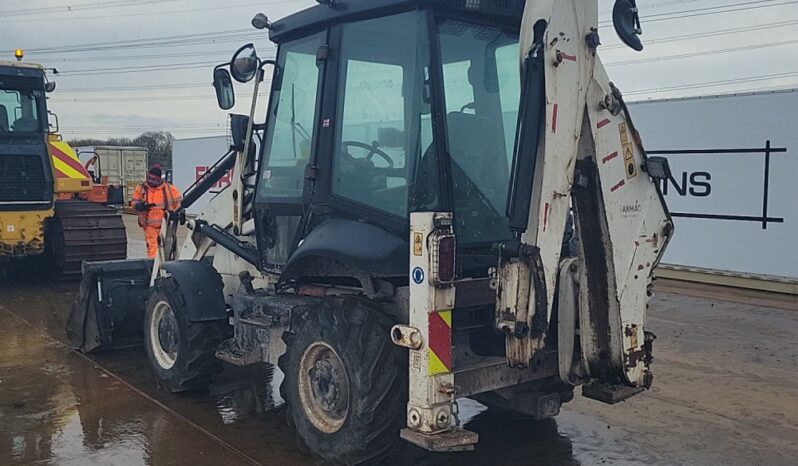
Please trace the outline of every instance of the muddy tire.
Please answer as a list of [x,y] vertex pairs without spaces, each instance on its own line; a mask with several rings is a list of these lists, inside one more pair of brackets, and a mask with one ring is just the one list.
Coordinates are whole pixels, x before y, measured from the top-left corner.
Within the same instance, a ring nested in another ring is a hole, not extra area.
[[185,299],[176,280],[172,277],[157,279],[148,300],[144,326],[145,349],[151,366],[156,376],[159,386],[171,392],[179,392],[206,388],[216,374],[222,371],[222,363],[215,356],[216,347],[227,338],[230,330],[227,320],[199,322],[189,322]]
[[288,348],[278,363],[285,376],[280,392],[287,405],[288,422],[295,427],[298,444],[329,463],[353,465],[376,463],[386,458],[400,442],[399,431],[404,424],[407,398],[406,353],[392,343],[389,334],[391,323],[378,305],[365,300],[350,298],[334,298],[317,304],[296,309],[292,315],[291,330],[282,336]]

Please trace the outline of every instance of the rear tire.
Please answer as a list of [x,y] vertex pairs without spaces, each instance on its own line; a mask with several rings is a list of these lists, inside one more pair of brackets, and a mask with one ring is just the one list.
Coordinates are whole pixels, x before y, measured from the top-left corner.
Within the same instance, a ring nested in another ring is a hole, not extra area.
[[376,463],[386,458],[399,443],[399,431],[404,424],[407,398],[406,354],[392,343],[389,333],[391,323],[379,306],[366,300],[351,298],[336,298],[294,310],[290,331],[283,335],[287,350],[278,363],[285,376],[281,389],[282,398],[286,401],[289,423],[295,426],[298,444],[330,463],[351,465]]
[[178,392],[206,388],[216,374],[222,371],[222,363],[215,356],[217,346],[228,337],[229,327],[227,320],[196,322],[189,321],[184,297],[176,280],[172,277],[157,279],[149,299],[145,317],[144,336],[146,352],[151,366],[161,387],[172,392]]

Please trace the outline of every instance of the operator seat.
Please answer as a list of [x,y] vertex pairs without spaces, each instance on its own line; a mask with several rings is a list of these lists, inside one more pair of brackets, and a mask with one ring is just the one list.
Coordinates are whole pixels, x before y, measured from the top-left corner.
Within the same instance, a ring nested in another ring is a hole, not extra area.
[[448,115],[449,149],[452,161],[479,187],[495,207],[502,211],[506,200],[506,187],[508,183],[508,176],[506,156],[502,148],[504,143],[495,122],[482,116],[461,112],[453,112]]
[[9,131],[8,114],[7,109],[4,105],[0,105],[0,131],[7,132]]

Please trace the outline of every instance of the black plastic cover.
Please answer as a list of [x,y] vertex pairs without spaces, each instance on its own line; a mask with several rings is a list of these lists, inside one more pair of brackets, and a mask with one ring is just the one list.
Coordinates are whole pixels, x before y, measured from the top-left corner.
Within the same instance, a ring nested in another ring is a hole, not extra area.
[[177,282],[181,293],[186,302],[186,308],[189,312],[188,319],[192,322],[212,321],[226,319],[228,315],[223,293],[223,283],[220,275],[212,265],[204,261],[183,260],[164,263],[163,267]]
[[288,277],[293,275],[293,269],[309,258],[320,258],[331,259],[351,268],[360,270],[376,277],[403,276],[407,275],[409,267],[409,242],[387,231],[372,225],[352,220],[340,219],[330,219],[317,226],[310,232],[291,257],[285,266],[283,276]]

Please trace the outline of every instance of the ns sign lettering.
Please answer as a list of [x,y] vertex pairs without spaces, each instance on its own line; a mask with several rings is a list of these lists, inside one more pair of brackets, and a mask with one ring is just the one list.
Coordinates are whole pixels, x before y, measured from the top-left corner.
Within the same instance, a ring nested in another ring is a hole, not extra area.
[[701,171],[696,172],[683,172],[679,178],[675,173],[671,179],[667,180],[662,180],[662,191],[663,195],[676,194],[683,197],[689,196],[696,197],[709,197],[712,192],[712,186],[711,184],[712,176],[709,172]]

